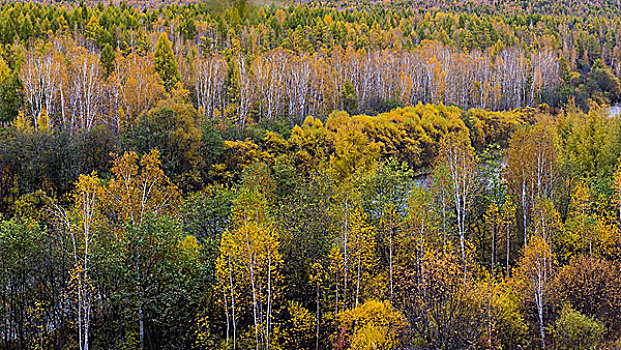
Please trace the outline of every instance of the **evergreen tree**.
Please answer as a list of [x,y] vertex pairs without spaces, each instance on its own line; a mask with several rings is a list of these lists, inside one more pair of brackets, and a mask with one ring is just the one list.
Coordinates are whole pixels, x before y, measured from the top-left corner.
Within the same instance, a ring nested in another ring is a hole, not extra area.
[[104,46],[100,56],[100,61],[102,66],[105,70],[106,77],[107,75],[108,77],[114,68],[115,62],[115,53],[110,44],[106,43]]
[[0,121],[11,121],[18,115],[23,99],[23,86],[17,74],[10,74],[12,75],[0,83]]
[[166,34],[162,32],[156,44],[155,52],[156,70],[162,79],[166,90],[170,92],[175,85],[181,80],[178,64],[176,60],[172,49],[172,45]]
[[25,41],[26,40],[34,35],[34,28],[30,15],[26,14],[28,15],[24,16],[20,24],[19,33],[20,39]]
[[96,40],[98,37],[102,29],[96,17],[92,15],[86,27],[86,35],[89,39]]

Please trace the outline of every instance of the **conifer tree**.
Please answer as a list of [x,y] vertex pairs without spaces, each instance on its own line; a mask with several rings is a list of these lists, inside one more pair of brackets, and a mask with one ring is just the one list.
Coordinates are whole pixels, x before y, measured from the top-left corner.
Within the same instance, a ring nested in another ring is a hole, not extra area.
[[157,41],[155,51],[155,56],[156,70],[162,79],[164,83],[166,90],[170,92],[175,85],[182,80],[181,79],[178,64],[176,60],[172,49],[172,45],[166,34],[162,33]]
[[105,71],[105,75],[108,77],[114,68],[116,58],[115,57],[115,53],[113,49],[110,45],[111,44],[106,43],[103,48],[100,57],[100,62]]

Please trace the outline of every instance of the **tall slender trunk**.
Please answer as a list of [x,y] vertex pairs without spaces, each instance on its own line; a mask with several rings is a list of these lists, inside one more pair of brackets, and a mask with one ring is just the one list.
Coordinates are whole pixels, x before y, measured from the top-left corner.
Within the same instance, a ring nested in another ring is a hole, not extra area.
[[316,348],[315,350],[319,350],[319,342],[320,316],[319,303],[320,289],[319,278],[317,278],[316,297],[316,332],[315,336],[316,336],[315,342]]
[[361,268],[361,247],[358,247],[357,272],[357,276],[356,293],[355,306],[357,309],[359,302],[359,292],[360,288]]
[[250,280],[251,284],[252,295],[253,313],[253,317],[255,332],[255,336],[256,350],[260,349],[259,348],[259,333],[258,326],[259,328],[258,313],[258,302],[257,297],[255,280],[254,271],[254,263],[253,259],[248,235],[246,233],[246,240],[247,250],[249,261]]
[[496,240],[495,235],[496,237],[496,226],[495,223],[492,231],[492,235],[491,239],[492,241],[491,261],[491,265],[492,277],[495,277],[495,251],[496,245],[495,247]]
[[544,325],[543,304],[543,300],[539,300],[538,303],[538,312],[539,324],[540,334],[542,342],[542,349],[546,349],[545,332]]
[[267,307],[266,324],[265,329],[265,333],[266,349],[268,350],[271,348],[270,339],[270,334],[272,311],[272,304],[271,300],[272,296],[271,289],[272,289],[271,280],[271,250],[272,249],[268,248],[268,290]]
[[392,227],[392,223],[389,238],[389,272],[390,292],[390,298],[391,306],[393,303],[393,253],[392,236],[393,232]]
[[419,273],[418,272],[419,277],[419,281],[420,287],[421,289],[423,285],[423,267],[422,265],[424,257],[424,238],[425,224],[424,217],[421,223],[421,226],[419,238],[419,248],[417,261],[418,265]]
[[348,194],[345,200],[345,220],[343,249],[344,261],[344,278],[343,301],[343,311],[347,308],[346,302],[347,302],[348,276],[348,243],[349,237],[348,233],[349,229],[348,222],[349,209],[348,204]]
[[444,191],[444,188],[442,188],[441,200],[442,202],[442,210],[443,230],[443,253],[446,253],[447,238],[446,225],[446,199]]
[[526,186],[525,180],[522,180],[522,204],[523,224],[524,244],[525,247],[527,244],[528,239],[527,228],[528,225],[527,220],[527,210],[526,195],[526,190],[525,186]]
[[223,291],[224,303],[224,308],[226,321],[225,342],[228,346],[228,343],[230,339],[230,318],[228,304],[228,296],[226,295],[226,291]]
[[142,300],[142,289],[141,280],[140,269],[139,265],[136,266],[137,278],[137,282],[136,286],[139,299],[138,301],[139,331],[139,336],[140,350],[144,349],[144,318]]
[[228,267],[229,277],[229,283],[231,295],[232,322],[233,332],[233,350],[236,350],[236,314],[235,301],[233,281],[232,274],[232,270],[231,257],[229,253],[228,255],[228,263],[229,269]]
[[509,270],[510,252],[510,234],[509,236],[510,230],[508,222],[506,225],[506,278],[510,277],[509,276]]
[[[335,274],[335,320],[338,321],[338,317],[339,299],[339,287],[340,283],[338,273],[337,271]],[[336,331],[338,331],[338,322],[335,322],[336,327]]]

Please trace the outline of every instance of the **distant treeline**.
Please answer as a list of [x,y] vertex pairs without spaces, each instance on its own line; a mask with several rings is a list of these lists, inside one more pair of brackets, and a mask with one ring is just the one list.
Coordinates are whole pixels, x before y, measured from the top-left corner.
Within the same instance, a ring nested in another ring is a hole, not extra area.
[[36,128],[41,117],[53,128],[89,129],[98,124],[107,124],[117,131],[134,125],[140,114],[173,94],[185,94],[202,116],[235,124],[242,131],[248,123],[276,120],[299,124],[309,115],[324,117],[334,110],[374,114],[421,102],[500,110],[506,110],[545,103],[556,108],[572,99],[583,109],[588,109],[590,99],[600,104],[618,102],[620,94],[619,18],[562,16],[520,13],[511,15],[392,9],[338,10],[314,6],[262,7],[240,2],[234,6],[192,5],[171,5],[140,10],[126,4],[62,7],[29,3],[13,3],[0,7],[0,42],[2,46],[0,65],[1,115],[4,122],[14,120],[21,112]]

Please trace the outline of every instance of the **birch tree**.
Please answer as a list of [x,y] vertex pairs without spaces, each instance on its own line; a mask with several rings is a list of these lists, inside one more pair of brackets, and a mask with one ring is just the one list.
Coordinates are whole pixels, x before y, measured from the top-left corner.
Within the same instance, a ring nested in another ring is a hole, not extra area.
[[447,170],[447,192],[450,196],[457,221],[457,229],[463,263],[464,273],[466,268],[466,258],[465,243],[467,227],[467,221],[472,203],[479,188],[479,169],[478,160],[468,138],[464,135],[451,135],[442,142],[438,162]]
[[61,71],[62,67],[60,54],[55,51],[52,45],[47,45],[42,53],[28,52],[24,65],[20,71],[20,79],[24,87],[24,91],[29,107],[29,114],[33,119],[34,125],[38,130],[37,120],[44,111],[50,116],[54,116],[56,112],[58,98],[61,82]]
[[237,318],[242,307],[250,311],[256,349],[271,349],[273,344],[274,321],[273,316],[279,278],[278,270],[282,260],[279,250],[279,238],[278,233],[268,213],[268,203],[258,189],[244,189],[235,202],[231,218],[231,228],[223,234],[220,249],[220,254],[216,264],[218,280],[223,292],[225,302],[224,309],[227,320],[227,327],[232,324],[233,334],[233,348],[237,347]]
[[148,279],[151,274],[155,257],[159,254],[158,249],[167,250],[162,239],[155,239],[146,244],[140,239],[133,239],[142,235],[147,236],[152,233],[159,234],[157,227],[152,225],[151,219],[175,214],[179,204],[179,191],[176,186],[172,184],[161,168],[158,151],[154,150],[139,159],[135,152],[127,152],[120,156],[115,155],[113,162],[112,173],[114,177],[109,181],[102,194],[103,201],[102,208],[106,218],[106,224],[119,248],[128,254],[127,258],[135,276],[134,285],[137,306],[139,339],[139,349],[144,349],[146,316],[144,310],[144,305],[147,301],[145,294],[148,287]]
[[91,319],[95,302],[95,290],[90,275],[93,246],[100,219],[99,209],[102,190],[99,179],[94,172],[90,175],[81,175],[76,183],[75,190],[73,194],[74,206],[71,211],[67,211],[58,204],[53,204],[54,211],[62,226],[69,234],[71,242],[71,250],[73,266],[70,271],[69,288],[69,294],[74,304],[78,334],[78,344],[80,350],[88,350],[90,343],[90,331]]
[[208,117],[213,117],[216,110],[223,111],[224,93],[224,80],[226,72],[226,63],[225,58],[217,54],[209,53],[204,53],[205,57],[201,57],[195,61],[195,86],[199,112]]
[[99,57],[84,50],[80,50],[74,54],[76,55],[71,68],[71,84],[69,88],[67,97],[69,102],[71,120],[70,124],[72,129],[79,129],[90,130],[95,124],[95,119],[99,111],[98,107],[101,102],[100,78],[101,72]]
[[549,294],[551,292],[552,276],[554,265],[554,256],[551,251],[550,247],[541,236],[535,236],[529,243],[524,252],[524,255],[520,263],[520,269],[518,275],[521,282],[532,299],[535,305],[541,343],[542,349],[546,349],[546,317]]
[[505,177],[508,181],[510,189],[520,208],[522,219],[524,243],[527,243],[529,236],[529,228],[532,227],[531,222],[532,211],[539,197],[551,197],[553,190],[558,166],[556,142],[550,126],[546,120],[543,124],[528,128],[518,129],[511,138],[509,148],[506,152],[507,162]]

